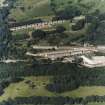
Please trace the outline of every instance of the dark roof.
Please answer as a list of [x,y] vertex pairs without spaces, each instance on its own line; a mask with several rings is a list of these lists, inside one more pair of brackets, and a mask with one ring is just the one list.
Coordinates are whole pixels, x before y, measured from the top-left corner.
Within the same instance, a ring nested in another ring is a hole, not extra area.
[[19,22],[11,23],[9,23],[9,26],[10,28],[15,27],[26,25],[28,25],[36,23],[40,23],[44,22],[40,19],[34,19],[36,20],[32,20],[21,22],[17,23]]

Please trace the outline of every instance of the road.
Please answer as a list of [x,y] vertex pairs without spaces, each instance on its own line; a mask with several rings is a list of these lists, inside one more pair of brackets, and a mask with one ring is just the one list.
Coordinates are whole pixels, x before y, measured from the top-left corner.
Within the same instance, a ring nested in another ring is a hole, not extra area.
[[27,52],[26,55],[31,56],[44,58],[48,58],[52,60],[54,60],[58,58],[69,57],[69,56],[80,55],[94,52],[98,52],[97,51],[95,47],[62,47],[64,48],[63,50],[61,46],[58,50],[54,51],[45,52],[41,53],[34,54],[30,52]]
[[97,46],[97,50],[102,53],[105,53],[105,46],[100,45],[102,46]]
[[58,47],[56,46],[38,46],[34,45],[33,47],[32,45],[32,48],[38,50],[38,49],[41,50],[47,50],[54,49],[58,49]]
[[12,63],[23,62],[27,62],[27,60],[18,60],[9,59],[5,60],[0,60],[0,63]]

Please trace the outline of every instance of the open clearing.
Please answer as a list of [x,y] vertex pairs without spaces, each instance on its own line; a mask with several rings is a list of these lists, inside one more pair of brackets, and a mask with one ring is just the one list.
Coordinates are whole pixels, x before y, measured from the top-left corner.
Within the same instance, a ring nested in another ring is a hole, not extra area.
[[105,102],[100,103],[102,102],[98,103],[90,103],[86,105],[105,105]]
[[67,92],[63,93],[64,96],[68,96],[77,97],[84,97],[93,95],[97,95],[101,96],[105,95],[105,87],[103,86],[89,86],[91,87],[83,86],[85,87],[81,87],[73,91],[69,92]]
[[9,85],[10,86],[6,88],[3,95],[1,96],[0,97],[0,101],[7,100],[9,98],[14,99],[16,97],[24,97],[28,96],[26,97],[35,96],[46,96],[53,97],[62,96],[66,97],[64,96],[75,97],[73,98],[78,97],[84,97],[93,95],[97,95],[101,96],[105,95],[105,87],[99,86],[85,87],[81,87],[73,91],[68,91],[60,94],[52,92],[49,92],[45,87],[46,85],[50,83],[52,77],[43,76],[41,77],[28,77],[24,79],[24,81],[17,83],[13,83]]
[[[50,92],[48,92],[45,88],[46,84],[48,84],[50,79],[50,77],[28,77],[23,81],[18,83],[14,83],[10,85],[10,86],[6,88],[4,93],[1,97],[0,95],[0,101],[7,100],[9,98],[14,99],[16,97],[25,97],[28,96],[26,97],[33,96],[44,96],[48,95],[49,96],[53,96],[54,94]],[[28,82],[28,83],[25,82],[29,81]]]
[[14,7],[15,8],[11,9],[10,13],[9,18],[12,18],[18,21],[29,20],[33,19],[37,17],[46,16],[52,15],[53,14],[50,7],[50,1],[48,0],[17,0],[15,4],[14,3]]

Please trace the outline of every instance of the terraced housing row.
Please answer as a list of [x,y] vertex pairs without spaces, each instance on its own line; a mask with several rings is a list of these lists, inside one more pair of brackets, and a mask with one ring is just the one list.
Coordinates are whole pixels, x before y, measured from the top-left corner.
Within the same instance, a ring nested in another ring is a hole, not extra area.
[[58,24],[62,24],[67,20],[60,20],[56,21],[52,21],[46,22],[35,23],[23,25],[19,26],[11,27],[10,30],[12,31],[16,31],[22,29],[26,29],[30,28],[37,29],[49,28],[53,26],[54,25]]

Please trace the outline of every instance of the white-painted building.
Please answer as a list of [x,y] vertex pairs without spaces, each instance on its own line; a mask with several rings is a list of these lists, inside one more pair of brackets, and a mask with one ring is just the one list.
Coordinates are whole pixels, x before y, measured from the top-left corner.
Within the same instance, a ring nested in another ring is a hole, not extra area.
[[90,68],[98,67],[102,67],[105,66],[105,56],[94,56],[90,58],[89,58],[85,56],[83,56],[79,57],[83,59],[82,65],[83,65]]
[[4,4],[5,0],[0,0],[0,7],[8,7],[8,4]]

